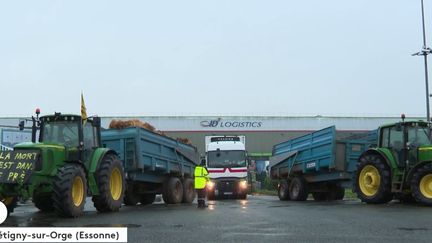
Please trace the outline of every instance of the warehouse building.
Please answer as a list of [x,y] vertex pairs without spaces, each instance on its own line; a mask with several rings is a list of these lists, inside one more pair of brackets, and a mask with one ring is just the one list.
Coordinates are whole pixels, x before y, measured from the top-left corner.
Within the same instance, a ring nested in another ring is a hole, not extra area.
[[[291,138],[299,136],[334,125],[337,129],[339,138],[375,129],[380,125],[393,122],[400,121],[400,117],[339,117],[317,116],[292,117],[290,116],[280,117],[258,116],[215,116],[144,116],[140,117],[102,117],[102,127],[107,128],[113,119],[127,120],[132,119],[137,119],[152,124],[156,129],[164,132],[169,136],[173,138],[188,138],[198,150],[200,154],[204,154],[204,137],[208,135],[246,135],[246,147],[248,152],[251,157],[260,158],[260,157],[267,158],[271,154],[273,145],[287,140]],[[8,148],[21,141],[30,141],[31,134],[29,130],[19,131],[15,128],[22,119],[18,118],[0,118],[1,132],[1,146]],[[28,121],[26,127],[32,126]],[[421,118],[412,118],[417,120]]]

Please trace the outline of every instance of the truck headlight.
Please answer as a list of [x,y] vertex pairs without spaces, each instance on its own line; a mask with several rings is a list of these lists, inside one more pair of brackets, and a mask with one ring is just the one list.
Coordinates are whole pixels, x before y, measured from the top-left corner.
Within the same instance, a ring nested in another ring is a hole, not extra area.
[[239,184],[241,189],[246,189],[248,185],[246,180],[242,180],[242,182],[241,180]]
[[215,183],[212,181],[208,181],[207,184],[207,189],[211,190],[215,187]]

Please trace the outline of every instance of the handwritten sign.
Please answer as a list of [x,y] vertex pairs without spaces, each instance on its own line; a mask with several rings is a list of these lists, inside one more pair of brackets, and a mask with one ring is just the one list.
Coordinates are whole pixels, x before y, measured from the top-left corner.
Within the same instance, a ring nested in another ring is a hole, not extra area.
[[34,169],[39,156],[39,152],[32,150],[27,150],[25,151],[0,151],[0,183],[6,183],[10,184],[21,183],[27,183]]

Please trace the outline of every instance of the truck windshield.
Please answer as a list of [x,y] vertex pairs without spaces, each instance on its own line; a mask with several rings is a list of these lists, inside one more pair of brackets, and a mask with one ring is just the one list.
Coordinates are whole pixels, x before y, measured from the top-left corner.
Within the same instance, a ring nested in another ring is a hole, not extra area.
[[78,147],[78,123],[63,121],[56,121],[54,122],[44,123],[42,126],[42,136],[40,142],[57,144],[61,144],[67,147]]
[[211,168],[225,168],[242,167],[246,167],[246,164],[245,151],[209,151],[208,154],[208,167]]

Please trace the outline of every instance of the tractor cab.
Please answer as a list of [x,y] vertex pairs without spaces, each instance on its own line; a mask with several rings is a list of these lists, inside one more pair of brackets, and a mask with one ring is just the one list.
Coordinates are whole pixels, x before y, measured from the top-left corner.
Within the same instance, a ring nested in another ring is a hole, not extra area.
[[410,166],[422,161],[422,151],[432,149],[430,134],[430,128],[428,123],[423,121],[403,121],[394,124],[383,126],[381,127],[379,132],[380,138],[379,143],[379,147],[388,149],[392,152],[399,167],[405,167],[407,162]]
[[81,116],[73,115],[64,115],[56,112],[55,114],[41,117],[38,122],[39,126],[32,131],[34,138],[39,129],[39,142],[45,144],[59,145],[64,146],[68,153],[66,160],[71,161],[87,161],[94,149],[100,147],[100,118],[96,117],[90,118],[83,122]]

